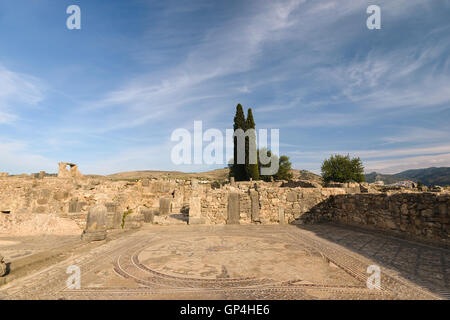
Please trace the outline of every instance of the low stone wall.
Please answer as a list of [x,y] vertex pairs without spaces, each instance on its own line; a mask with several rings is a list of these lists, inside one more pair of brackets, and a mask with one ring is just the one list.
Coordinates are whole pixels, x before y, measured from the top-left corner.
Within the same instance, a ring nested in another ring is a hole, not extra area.
[[317,205],[299,219],[300,223],[314,223],[328,221],[388,232],[402,237],[450,247],[450,218],[449,214],[450,208],[450,194],[420,193],[397,193],[392,195],[384,194],[374,194],[336,195]]
[[117,181],[87,178],[77,179],[62,179],[54,177],[46,177],[39,179],[28,176],[24,177],[6,177],[0,178],[0,212],[26,215],[31,213],[42,214],[47,214],[51,213],[61,217],[66,217],[76,221],[82,230],[86,223],[87,214],[90,208],[101,203],[108,207],[108,224],[116,226],[118,220],[117,214],[122,214],[131,208],[137,213],[143,208],[152,208],[157,212],[159,208],[159,198],[164,197],[172,197],[174,210],[179,210],[185,198],[185,186],[191,183],[183,181],[179,182],[172,180],[151,180],[145,179],[139,182]]
[[[323,188],[281,187],[281,182],[268,183],[264,182],[258,182],[254,183],[246,182],[239,182],[233,186],[227,185],[219,189],[209,189],[205,190],[201,199],[201,216],[206,224],[225,224],[227,221],[228,210],[227,212],[229,194],[233,192],[239,193],[239,201],[240,215],[239,223],[243,224],[256,223],[267,224],[290,223],[299,218],[305,213],[318,204],[326,200],[332,195],[341,194],[345,194],[345,190],[341,188]],[[250,194],[253,194],[253,202]]]

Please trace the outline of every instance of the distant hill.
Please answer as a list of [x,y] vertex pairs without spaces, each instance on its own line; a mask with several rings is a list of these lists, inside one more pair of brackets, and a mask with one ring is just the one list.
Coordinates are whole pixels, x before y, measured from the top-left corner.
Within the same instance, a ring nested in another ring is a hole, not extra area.
[[382,174],[374,172],[365,175],[367,182],[371,183],[377,181],[382,181],[386,184],[389,184],[404,180],[411,180],[417,182],[419,181],[428,186],[435,185],[445,186],[450,185],[450,167],[429,167],[431,168],[419,169],[408,170],[395,174]]
[[206,172],[196,173],[186,173],[178,171],[166,171],[146,170],[140,171],[122,172],[109,175],[106,177],[115,180],[136,180],[144,178],[160,178],[183,179],[196,179],[219,180],[223,180],[228,179],[228,168],[224,168],[222,169],[218,169]]
[[[114,180],[138,180],[144,178],[161,178],[184,179],[190,179],[194,178],[202,180],[204,179],[209,180],[228,180],[229,168],[224,168],[205,172],[195,173],[186,173],[178,171],[166,171],[146,170],[138,171],[122,172],[108,175],[107,178]],[[296,170],[291,170],[294,179],[297,179],[313,181],[319,183],[323,182],[320,176],[306,170]]]
[[305,170],[298,170],[294,169],[290,171],[293,175],[294,180],[295,179],[312,181],[317,183],[322,184],[323,180],[321,176],[313,173],[309,171]]

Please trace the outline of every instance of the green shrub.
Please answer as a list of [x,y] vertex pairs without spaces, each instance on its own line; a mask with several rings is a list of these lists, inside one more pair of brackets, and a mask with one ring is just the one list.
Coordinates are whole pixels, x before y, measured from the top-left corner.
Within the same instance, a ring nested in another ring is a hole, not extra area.
[[133,209],[131,209],[127,210],[127,211],[123,213],[121,226],[123,230],[125,224],[125,220],[126,216],[132,213],[133,213]]

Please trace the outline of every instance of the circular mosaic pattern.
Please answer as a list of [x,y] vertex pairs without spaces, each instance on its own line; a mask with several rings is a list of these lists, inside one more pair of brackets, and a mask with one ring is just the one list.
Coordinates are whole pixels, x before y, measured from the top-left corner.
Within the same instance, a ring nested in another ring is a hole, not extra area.
[[229,236],[209,235],[211,236],[193,236],[185,238],[161,239],[154,239],[142,245],[133,252],[119,257],[116,266],[117,272],[123,276],[133,278],[139,283],[151,286],[160,285],[175,287],[215,287],[258,286],[270,284],[285,283],[318,284],[336,285],[344,283],[358,285],[357,281],[340,269],[332,266],[317,252],[308,250],[297,243],[291,243],[271,237]]

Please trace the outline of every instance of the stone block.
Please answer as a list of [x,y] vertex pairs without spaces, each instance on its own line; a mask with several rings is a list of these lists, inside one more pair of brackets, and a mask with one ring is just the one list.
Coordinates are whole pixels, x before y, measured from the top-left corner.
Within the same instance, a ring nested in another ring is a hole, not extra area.
[[287,223],[285,221],[285,212],[283,207],[279,207],[278,210],[278,216],[279,224],[283,224]]
[[287,195],[286,200],[290,202],[294,202],[298,200],[297,199],[298,197],[296,192],[289,192]]
[[88,241],[97,241],[106,239],[106,228],[107,210],[104,205],[98,205],[91,208],[88,213],[87,218],[86,227],[82,234],[81,239]]
[[71,213],[79,212],[77,211],[78,201],[78,200],[72,200],[71,202],[70,200],[68,212]]
[[239,224],[240,214],[240,197],[239,193],[233,192],[228,195],[228,201],[227,214],[228,212],[227,219],[227,224]]
[[200,198],[196,196],[192,196],[190,199],[189,204],[189,220],[188,222],[191,226],[191,224],[204,224],[206,220],[202,217],[201,212],[201,202]]
[[167,215],[171,213],[172,200],[173,199],[168,197],[164,197],[159,199],[159,215]]
[[148,208],[140,210],[142,215],[143,213],[144,218],[144,222],[147,223],[153,223],[154,221],[154,211],[151,209],[146,209]]
[[259,215],[260,211],[259,194],[257,191],[250,191],[251,207],[251,218],[252,222],[260,222],[260,218]]

